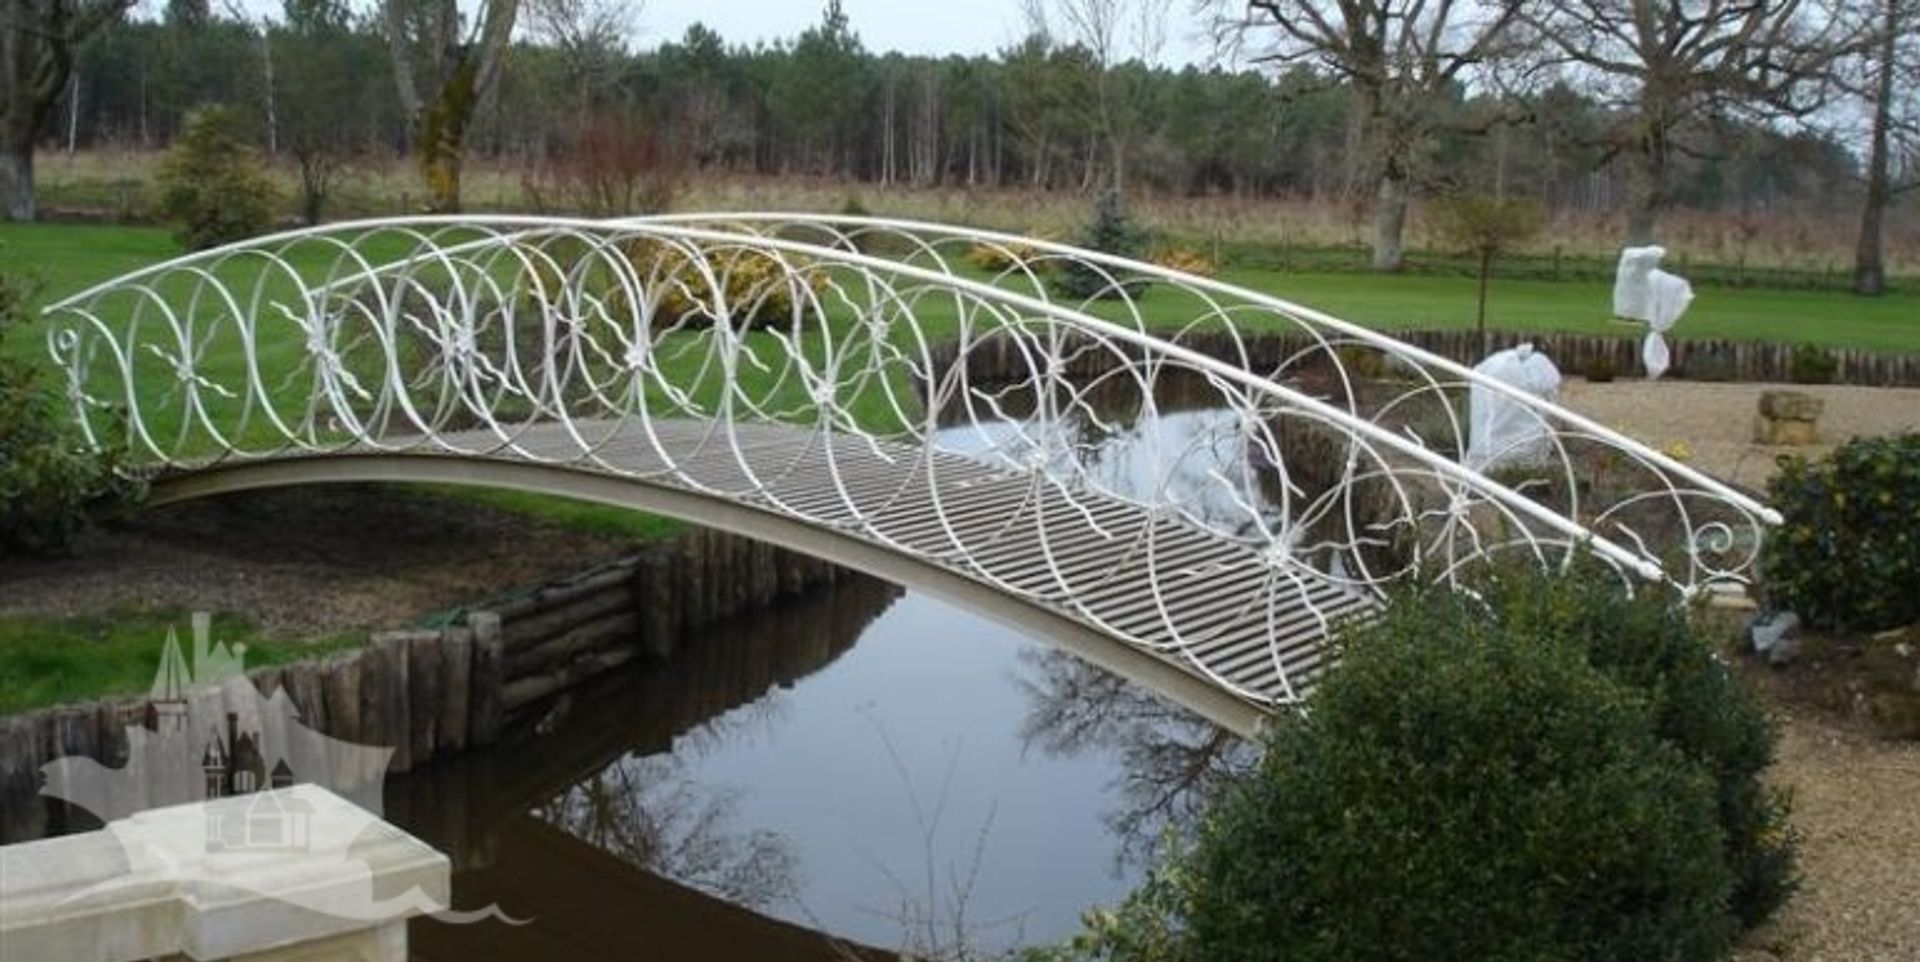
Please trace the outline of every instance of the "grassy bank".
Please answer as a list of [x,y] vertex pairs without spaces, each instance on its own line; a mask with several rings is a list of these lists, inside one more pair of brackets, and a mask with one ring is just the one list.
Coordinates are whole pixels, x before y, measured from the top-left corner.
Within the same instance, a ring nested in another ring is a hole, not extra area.
[[674,519],[646,514],[628,508],[511,490],[450,485],[418,485],[409,487],[430,495],[534,517],[580,531],[625,538],[639,542],[665,539],[681,533],[687,525]]
[[[150,690],[168,631],[177,632],[183,646],[191,644],[191,614],[184,610],[110,612],[71,618],[0,617],[0,716],[47,706],[103,697],[139,694]],[[270,639],[245,620],[229,615],[215,616],[211,634],[218,643],[246,645],[245,664],[250,668],[280,664],[362,644],[364,636],[346,634],[307,640]]]

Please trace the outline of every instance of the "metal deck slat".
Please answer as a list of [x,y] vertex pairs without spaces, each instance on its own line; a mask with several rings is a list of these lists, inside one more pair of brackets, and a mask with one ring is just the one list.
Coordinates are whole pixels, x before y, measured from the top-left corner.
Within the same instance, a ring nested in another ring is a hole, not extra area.
[[[586,449],[559,425],[539,425],[516,433],[512,441],[531,456],[565,467],[620,476],[784,513],[870,543],[889,545],[983,583],[1003,585],[1037,605],[1099,630],[1101,624],[1160,660],[1270,703],[1284,696],[1282,674],[1302,693],[1325,666],[1324,625],[1370,611],[1375,599],[1306,574],[1296,585],[1250,546],[1181,517],[1153,513],[1118,497],[1073,488],[1065,491],[1006,466],[883,440],[877,447],[845,435],[759,424],[738,425],[732,434],[711,431],[709,422],[660,421],[606,435],[586,430]],[[498,448],[500,438],[489,430],[447,435],[449,443],[466,450]],[[505,448],[474,457],[521,461],[527,456]],[[431,448],[411,454],[460,458],[460,453]],[[343,453],[387,453],[363,448]]]

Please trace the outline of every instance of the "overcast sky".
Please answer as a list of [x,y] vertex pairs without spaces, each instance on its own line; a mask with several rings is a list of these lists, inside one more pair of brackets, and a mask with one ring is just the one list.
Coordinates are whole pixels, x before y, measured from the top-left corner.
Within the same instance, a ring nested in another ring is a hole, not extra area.
[[[911,54],[990,54],[1014,43],[1026,30],[1019,0],[842,0],[850,24],[869,50],[880,52],[894,50]],[[691,23],[704,22],[731,43],[750,44],[757,40],[790,39],[820,20],[825,0],[645,0],[639,17],[636,46],[643,49],[680,38]],[[1208,49],[1199,36],[1199,21],[1187,0],[1174,0],[1169,5],[1164,62],[1205,61]]]
[[[869,51],[930,55],[963,54],[993,54],[1020,40],[1026,30],[1021,0],[842,0],[851,26]],[[638,11],[630,41],[635,49],[648,50],[666,41],[680,40],[691,23],[703,22],[731,44],[751,45],[758,41],[790,40],[821,20],[826,0],[630,0]],[[1191,0],[1156,0],[1165,4],[1164,45],[1158,60],[1165,65],[1208,64],[1213,52]],[[215,10],[229,10],[236,4],[252,16],[278,19],[284,0],[211,0]],[[137,16],[159,17],[167,0],[140,0]],[[371,9],[379,0],[348,0],[354,9]],[[461,0],[461,8],[470,13],[478,6],[476,0]],[[1132,56],[1131,48],[1123,48],[1123,56]]]

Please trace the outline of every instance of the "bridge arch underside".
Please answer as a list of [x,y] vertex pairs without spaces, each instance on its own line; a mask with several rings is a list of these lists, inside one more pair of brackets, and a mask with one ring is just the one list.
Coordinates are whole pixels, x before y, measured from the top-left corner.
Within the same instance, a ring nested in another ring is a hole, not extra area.
[[1166,657],[1111,636],[1040,600],[1011,593],[954,568],[859,536],[720,496],[564,464],[450,454],[370,453],[347,456],[321,455],[230,461],[190,471],[167,473],[154,479],[148,503],[155,506],[251,490],[342,483],[429,483],[496,488],[589,501],[659,515],[777,545],[922,592],[1007,625],[1154,692],[1237,734],[1250,737],[1258,732],[1274,710]]

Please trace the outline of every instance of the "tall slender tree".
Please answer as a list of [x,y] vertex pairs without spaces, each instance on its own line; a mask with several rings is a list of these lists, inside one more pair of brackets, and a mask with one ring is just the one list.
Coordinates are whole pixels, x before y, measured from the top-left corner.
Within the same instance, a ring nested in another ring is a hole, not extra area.
[[384,19],[399,99],[411,125],[414,154],[427,190],[427,209],[437,212],[459,211],[462,165],[468,131],[479,106],[497,82],[520,7],[520,0],[483,0],[479,14],[468,28],[457,0],[383,0]]
[[1511,42],[1523,0],[1498,0],[1477,4],[1446,0],[1255,0],[1240,8],[1230,0],[1213,0],[1215,37],[1230,49],[1250,52],[1256,61],[1282,66],[1311,65],[1352,88],[1362,155],[1373,190],[1373,265],[1376,270],[1397,271],[1403,262],[1403,235],[1418,164],[1450,117],[1445,102],[1469,79],[1469,72],[1512,53]]
[[1845,20],[1819,0],[1540,0],[1527,6],[1525,15],[1547,68],[1564,68],[1585,82],[1588,91],[1620,117],[1611,134],[1610,153],[1624,156],[1628,165],[1628,244],[1652,243],[1660,212],[1670,204],[1670,164],[1682,126],[1704,116],[1738,113],[1802,117],[1825,103],[1827,70],[1854,42]]
[[785,61],[785,79],[771,92],[775,108],[781,118],[783,131],[795,140],[803,167],[810,173],[850,173],[850,136],[860,121],[867,92],[866,53],[839,0],[827,0],[820,23],[805,30],[794,43]]
[[34,154],[37,142],[67,93],[77,49],[90,35],[123,16],[135,0],[0,0],[0,198],[9,220],[30,221],[35,218]]
[[1920,187],[1920,170],[1910,163],[1896,173],[1896,157],[1920,152],[1920,106],[1912,92],[1920,82],[1920,0],[1874,0],[1867,10],[1869,35],[1861,57],[1840,75],[1865,103],[1870,119],[1863,208],[1856,247],[1853,289],[1857,294],[1879,296],[1886,288],[1884,241],[1886,212],[1899,195]]
[[[1128,154],[1135,139],[1145,90],[1137,80],[1138,72],[1119,69],[1129,59],[1149,64],[1158,58],[1164,46],[1169,0],[1053,0],[1054,11],[1072,42],[1091,57],[1094,67],[1094,118],[1108,155],[1104,188],[1124,197]],[[1030,24],[1030,31],[1046,36],[1048,28],[1044,19]],[[1029,19],[1044,17],[1043,7],[1029,5]]]

